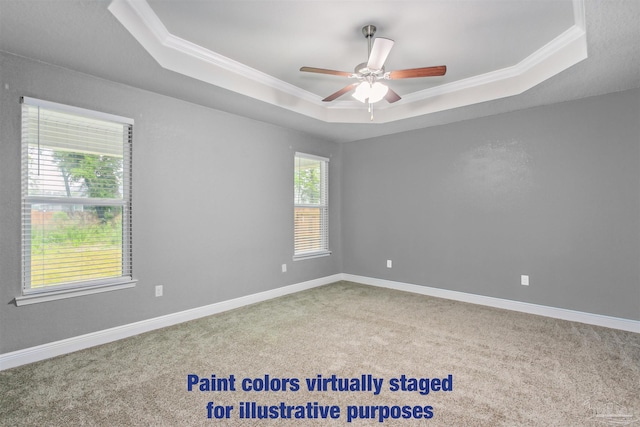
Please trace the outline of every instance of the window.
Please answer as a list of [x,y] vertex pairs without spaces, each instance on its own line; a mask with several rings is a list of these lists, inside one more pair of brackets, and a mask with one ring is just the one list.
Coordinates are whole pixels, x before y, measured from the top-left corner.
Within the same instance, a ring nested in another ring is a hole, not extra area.
[[22,101],[22,268],[23,298],[31,295],[91,288],[107,288],[132,283],[131,212],[131,157],[133,120],[111,115],[25,97]]
[[329,160],[325,158],[296,152],[295,157],[294,192],[294,259],[299,259],[330,255],[328,237],[328,168]]

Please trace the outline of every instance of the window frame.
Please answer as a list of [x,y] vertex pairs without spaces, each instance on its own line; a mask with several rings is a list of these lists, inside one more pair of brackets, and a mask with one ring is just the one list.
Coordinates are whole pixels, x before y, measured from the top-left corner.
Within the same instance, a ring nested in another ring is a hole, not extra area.
[[[294,251],[293,260],[296,261],[332,255],[329,247],[329,171],[330,159],[328,158],[306,153],[296,152],[294,156],[294,243]],[[299,203],[296,199],[297,190],[295,177],[298,172],[298,165],[299,159],[313,160],[321,162],[320,173],[320,192],[319,203]],[[320,220],[320,234],[319,242],[321,247],[319,249],[303,250],[297,250],[298,235],[297,237],[298,228],[296,222],[296,211],[299,209],[318,209]]]
[[[21,295],[14,299],[17,306],[134,287],[137,281],[133,277],[132,222],[132,167],[133,119],[63,104],[27,97],[21,97],[22,128],[21,133],[21,216],[22,220],[21,233]],[[39,115],[34,119],[40,127],[40,109],[65,114],[73,115],[88,119],[116,123],[123,126],[122,169],[122,198],[99,198],[67,196],[29,195],[29,167],[28,154],[29,146],[28,133],[25,129],[31,118],[25,116],[27,109],[36,107]],[[62,204],[76,204],[84,206],[110,206],[122,209],[122,229],[120,266],[121,276],[108,277],[70,282],[63,282],[31,289],[31,253],[32,205],[47,203]]]

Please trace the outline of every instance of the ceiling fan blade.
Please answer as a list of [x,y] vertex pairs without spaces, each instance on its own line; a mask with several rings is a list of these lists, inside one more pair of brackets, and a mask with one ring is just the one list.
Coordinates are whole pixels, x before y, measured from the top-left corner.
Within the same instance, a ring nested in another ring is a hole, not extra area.
[[390,88],[389,88],[385,96],[385,100],[390,103],[393,103],[399,101],[401,98],[397,93]]
[[349,85],[332,94],[321,101],[325,102],[329,102],[334,100],[348,92],[352,90],[355,86],[359,84],[360,83],[353,83]]
[[389,72],[389,79],[400,79],[411,78],[424,77],[441,76],[445,75],[447,68],[446,66],[435,66],[431,67],[426,67],[393,71]]
[[383,38],[378,37],[374,41],[368,61],[367,66],[370,70],[381,70],[394,44],[394,40]]
[[308,67],[304,66],[300,68],[300,71],[304,72],[308,72],[333,75],[341,76],[350,77],[353,73],[343,71],[339,71],[327,69],[310,67]]

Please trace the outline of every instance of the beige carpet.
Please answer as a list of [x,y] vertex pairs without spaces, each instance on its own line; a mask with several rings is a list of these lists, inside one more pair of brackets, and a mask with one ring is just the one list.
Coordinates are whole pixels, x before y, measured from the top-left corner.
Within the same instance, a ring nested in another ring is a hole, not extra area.
[[[640,425],[640,335],[620,331],[345,282],[340,282],[41,362],[0,372],[0,424],[8,426],[143,425],[206,426],[571,426]],[[326,379],[327,391],[308,391],[307,381],[319,377]],[[284,391],[242,391],[244,386],[288,388]],[[200,391],[200,386],[206,389],[229,386],[233,374],[235,391]],[[351,391],[331,391],[333,385],[346,385]],[[266,404],[268,419],[255,419]],[[215,419],[225,415],[225,406],[232,406],[228,418]]]

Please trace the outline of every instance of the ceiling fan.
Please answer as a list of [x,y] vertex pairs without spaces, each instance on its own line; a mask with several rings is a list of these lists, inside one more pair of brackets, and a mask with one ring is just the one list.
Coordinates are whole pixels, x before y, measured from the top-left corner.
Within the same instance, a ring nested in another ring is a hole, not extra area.
[[350,72],[303,66],[299,71],[342,76],[358,80],[348,85],[323,99],[324,102],[330,102],[349,92],[354,91],[352,96],[362,102],[368,101],[372,121],[373,119],[373,104],[383,99],[390,103],[398,102],[402,98],[386,85],[382,84],[379,80],[393,80],[422,77],[443,76],[446,72],[446,65],[390,71],[385,71],[384,64],[394,44],[393,40],[379,37],[372,41],[377,28],[373,25],[367,25],[362,28],[362,33],[368,41],[368,61],[357,65],[353,73]]

